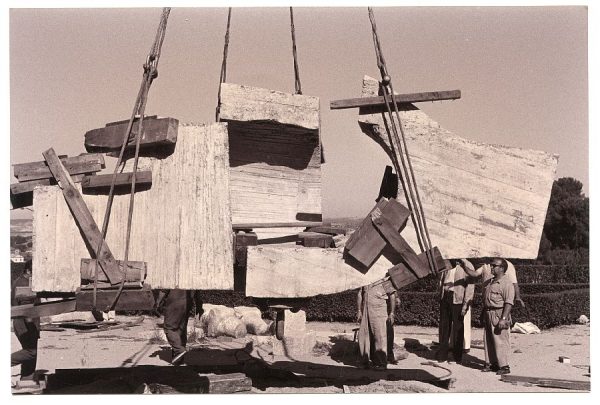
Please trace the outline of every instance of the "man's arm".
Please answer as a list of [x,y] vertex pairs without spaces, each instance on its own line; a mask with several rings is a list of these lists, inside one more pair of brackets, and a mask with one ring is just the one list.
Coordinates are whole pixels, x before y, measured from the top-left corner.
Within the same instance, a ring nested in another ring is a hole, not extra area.
[[509,329],[510,325],[509,321],[508,321],[510,313],[512,308],[512,304],[508,303],[505,303],[503,309],[502,313],[501,318],[498,323],[498,328],[501,329]]
[[525,306],[525,304],[521,297],[518,283],[514,283],[513,285],[515,290],[515,303],[519,303],[522,308],[526,307]]
[[389,293],[387,305],[388,307],[388,319],[393,325],[394,321],[396,306],[396,292],[394,292],[390,294]]
[[466,274],[473,278],[476,278],[482,275],[483,271],[483,266],[481,266],[477,269],[474,268],[473,264],[469,261],[465,259],[460,259],[463,268]]

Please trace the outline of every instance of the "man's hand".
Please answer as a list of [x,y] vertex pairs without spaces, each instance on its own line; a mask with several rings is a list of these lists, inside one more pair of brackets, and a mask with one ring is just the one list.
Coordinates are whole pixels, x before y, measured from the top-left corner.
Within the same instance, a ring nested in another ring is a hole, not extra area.
[[508,320],[501,319],[498,321],[497,328],[501,330],[505,329],[509,329],[509,325],[510,327]]
[[468,307],[464,306],[463,306],[461,310],[461,316],[464,317],[468,311]]
[[357,314],[357,323],[359,323],[360,324],[362,320],[362,313],[360,310]]
[[514,300],[516,301],[514,302],[518,303],[521,308],[525,308],[526,305],[525,305],[524,301],[520,298]]
[[371,218],[372,222],[375,222],[381,217],[382,213],[380,209],[378,208],[375,208],[371,214]]
[[394,323],[395,317],[393,313],[389,314],[388,315],[388,321],[393,325]]

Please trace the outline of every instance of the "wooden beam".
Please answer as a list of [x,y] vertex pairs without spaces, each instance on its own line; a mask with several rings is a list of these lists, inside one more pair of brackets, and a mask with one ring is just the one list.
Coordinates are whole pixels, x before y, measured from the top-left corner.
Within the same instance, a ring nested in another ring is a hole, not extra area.
[[[144,285],[144,287],[139,289],[123,289],[114,309],[118,311],[148,310],[152,310],[155,302],[153,294],[149,285]],[[87,311],[92,309],[93,305],[93,290],[79,290],[76,293],[76,311]],[[116,295],[116,290],[96,290],[96,308],[107,308],[112,302]]]
[[[461,90],[450,90],[448,91],[441,91],[414,93],[402,94],[393,95],[397,105],[404,104],[409,104],[421,102],[429,102],[447,100],[452,100],[461,98]],[[383,96],[378,96],[374,97],[366,97],[347,99],[335,100],[330,102],[330,110],[366,107],[374,107],[385,108],[385,101]]]
[[[145,279],[147,272],[147,266],[146,262],[140,261],[128,261],[126,271],[124,268],[124,262],[120,260],[116,260],[120,271],[124,275],[125,281],[133,281],[137,282],[142,281]],[[88,258],[81,258],[81,267],[80,271],[82,280],[93,280],[94,278],[96,260]],[[101,270],[98,274],[98,281],[103,282],[109,281],[106,276]]]
[[405,207],[394,199],[389,200],[382,198],[376,205],[363,221],[356,231],[351,235],[346,244],[346,249],[347,253],[365,266],[369,267],[385,247],[387,243],[376,228],[371,219],[371,213],[377,208],[382,212],[382,216],[389,218],[392,224],[393,229],[399,232],[406,226],[407,221],[410,216],[410,211]]
[[305,232],[314,232],[333,235],[346,235],[347,231],[347,229],[346,228],[328,225],[321,225],[323,226],[310,227],[306,228]]
[[[10,186],[10,191],[12,195],[27,193],[31,193],[36,186],[43,186],[54,185],[58,183],[52,178],[45,178],[47,179],[42,179],[12,183]],[[81,182],[85,176],[84,174],[78,174],[76,175],[71,175],[71,178],[75,184],[76,183]],[[89,175],[87,176],[93,177],[93,175]]]
[[333,244],[333,237],[328,234],[319,233],[315,232],[302,232],[298,234],[299,241],[303,246],[308,247],[331,248]]
[[[172,118],[159,118],[155,116],[144,117],[143,128],[144,132],[140,141],[140,147],[175,145],[177,138],[179,120]],[[84,143],[87,151],[111,151],[120,150],[123,142],[123,138],[128,126],[129,120],[107,123],[105,127],[91,130],[86,133]],[[133,124],[127,148],[135,147],[135,137],[137,133],[139,119],[136,119]]]
[[241,223],[233,224],[232,227],[235,230],[248,230],[262,228],[275,228],[298,227],[313,227],[322,225],[322,222],[308,222],[284,222],[262,223]]
[[108,246],[81,195],[74,185],[66,169],[56,155],[55,151],[51,148],[43,153],[49,168],[54,176],[63,192],[67,204],[71,210],[73,217],[94,254],[98,251],[98,247],[101,247],[98,259],[101,266],[111,284],[117,284],[123,279],[123,275],[120,270]]
[[396,226],[391,220],[391,219],[382,214],[378,217],[373,219],[373,224],[385,239],[390,246],[400,255],[403,261],[411,270],[417,274],[428,271],[429,267],[428,263],[423,263],[418,257],[416,253],[401,235],[395,230]]
[[[83,191],[101,190],[110,188],[113,178],[113,174],[106,174],[102,175],[85,176],[81,182]],[[140,171],[136,173],[136,186],[150,186],[152,183],[152,171]],[[126,173],[117,173],[115,181],[115,187],[131,186],[131,183],[133,174],[131,171]]]
[[[101,170],[105,167],[104,157],[100,154],[93,153],[91,154],[82,154],[78,156],[66,157],[60,160],[70,175],[97,172]],[[14,175],[20,182],[34,180],[51,178],[53,176],[46,162],[40,161],[13,165],[13,171]]]
[[517,384],[517,383],[526,384],[531,384],[543,387],[552,388],[558,388],[582,391],[591,391],[591,385],[590,381],[576,380],[557,379],[541,377],[508,375],[506,374],[501,376],[501,381]]
[[32,318],[55,315],[58,314],[75,311],[75,299],[65,299],[67,300],[48,302],[34,305],[32,304],[22,305],[11,307],[11,318],[22,317]]
[[[416,267],[417,271],[413,271],[404,264],[402,263],[396,265],[388,270],[392,283],[395,289],[399,289],[411,283],[427,276],[431,274],[426,254],[427,253],[423,252],[416,256],[422,265]],[[447,264],[443,258],[438,248],[434,246],[431,250],[436,271],[442,271],[447,268]]]

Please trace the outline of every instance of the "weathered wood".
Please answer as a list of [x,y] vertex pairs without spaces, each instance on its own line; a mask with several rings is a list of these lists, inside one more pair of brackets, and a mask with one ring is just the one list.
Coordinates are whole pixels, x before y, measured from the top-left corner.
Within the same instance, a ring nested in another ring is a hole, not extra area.
[[310,232],[314,232],[327,234],[334,235],[346,235],[347,231],[347,229],[342,227],[325,225],[320,225],[322,226],[307,227],[305,231]]
[[[481,144],[461,138],[442,128],[421,111],[415,108],[400,113],[409,152],[432,243],[440,248],[446,257],[454,258],[495,256],[530,259],[537,257],[540,240],[551,190],[556,171],[558,156],[543,152],[503,146]],[[391,158],[392,154],[382,114],[359,116],[359,124],[364,133],[377,142]],[[375,79],[365,78],[363,86],[363,97],[377,95],[378,84]],[[419,248],[413,227],[410,222],[402,234],[415,250]]]
[[377,218],[373,218],[373,223],[376,228],[384,238],[389,246],[395,250],[399,254],[403,261],[411,270],[417,274],[429,271],[429,265],[423,262],[418,258],[416,253],[400,234],[395,229],[395,225],[383,214]]
[[381,199],[379,201],[348,240],[346,244],[347,253],[365,266],[370,266],[387,244],[387,241],[383,238],[374,225],[371,219],[371,214],[377,209],[381,210],[381,215],[391,219],[392,227],[399,232],[406,226],[407,221],[410,216],[410,211],[405,207],[394,199]]
[[[34,188],[37,186],[55,185],[56,181],[52,178],[42,179],[20,182],[11,184],[10,187],[11,194],[15,195],[25,193],[32,193]],[[71,180],[75,183],[81,182],[86,175],[84,174],[78,174],[76,175],[71,175]],[[93,177],[93,175],[89,175],[87,176]]]
[[221,87],[220,119],[228,124],[230,150],[232,223],[256,223],[275,222],[300,223],[307,218],[317,218],[321,211],[321,152],[319,132],[319,98],[291,94],[245,86],[223,83]]
[[[113,310],[120,311],[145,310],[152,310],[155,302],[153,294],[149,285],[145,285],[142,289],[123,289]],[[93,309],[93,291],[90,289],[80,289],[76,294],[76,311],[87,311]],[[114,300],[117,292],[116,289],[108,290],[99,290],[96,291],[96,308],[101,309],[107,308]]]
[[[82,154],[78,156],[66,157],[60,160],[70,175],[97,172],[105,167],[104,157],[100,154],[92,153],[90,154]],[[52,178],[52,174],[45,161],[35,162],[13,165],[13,171],[14,175],[20,182],[34,180]]]
[[591,381],[558,379],[541,377],[509,375],[506,374],[501,376],[501,381],[513,383],[531,384],[543,387],[554,388],[558,388],[581,391],[591,391]]
[[[147,262],[147,276],[145,282],[157,288],[206,289],[233,289],[233,242],[229,200],[228,138],[225,124],[179,125],[177,146],[171,155],[156,157],[139,157],[139,171],[152,170],[153,186],[136,194],[131,233],[131,242],[128,260]],[[93,257],[83,241],[59,189],[55,186],[36,188],[34,192],[33,235],[33,291],[54,291],[73,292],[81,285],[80,266],[82,257]],[[106,240],[114,253],[123,256],[129,203],[129,194],[115,195]],[[97,224],[102,222],[108,196],[95,193],[82,195]],[[131,171],[133,158],[125,163],[124,171]]]
[[[408,104],[422,102],[429,102],[447,100],[453,100],[461,98],[461,90],[449,90],[447,91],[441,91],[401,94],[394,94],[395,101],[399,108],[401,108],[401,104]],[[330,102],[330,110],[366,107],[377,108],[382,110],[386,108],[384,96],[375,96],[373,97],[366,97],[347,99],[335,100]]]
[[[145,279],[147,272],[147,266],[146,262],[136,261],[128,261],[126,269],[122,260],[118,260],[116,261],[120,271],[124,276],[125,281],[134,281],[139,282]],[[82,258],[80,272],[81,276],[81,280],[94,280],[96,260],[87,258]],[[103,272],[99,270],[98,275],[98,281],[105,282],[108,280]]]
[[388,269],[394,265],[383,255],[365,272],[361,272],[344,260],[342,253],[336,249],[315,249],[293,246],[260,246],[248,247],[246,290],[246,295],[254,297],[289,298],[308,297],[323,294],[331,294],[344,291],[363,286],[384,278]]
[[[430,275],[430,270],[427,257],[425,251],[416,256],[422,265],[415,267],[417,271],[413,271],[401,262],[388,270],[393,285],[396,289],[400,289],[413,282]],[[436,246],[431,250],[436,271],[441,271],[448,268],[439,250]]]
[[60,301],[55,301],[38,304],[30,304],[15,306],[11,307],[11,318],[24,317],[31,318],[49,316],[74,311],[76,307],[75,299],[67,299]]
[[235,230],[249,230],[263,228],[282,228],[303,227],[307,227],[320,226],[322,222],[265,222],[261,223],[257,222],[251,223],[236,223],[231,226]]
[[327,234],[323,234],[315,232],[303,232],[298,235],[299,241],[303,246],[308,247],[330,248],[333,247],[333,239],[331,235]]
[[246,280],[247,250],[247,246],[256,246],[258,243],[258,238],[256,233],[252,232],[236,232],[234,240],[234,252],[235,256],[234,265],[234,290],[242,292],[245,290]]
[[96,223],[82,197],[72,181],[70,176],[52,148],[43,153],[49,168],[63,192],[64,198],[72,213],[73,217],[80,229],[85,240],[91,247],[94,253],[99,252],[97,259],[108,280],[111,284],[115,284],[119,282],[123,279],[123,275],[118,267],[116,262]]
[[[85,176],[81,182],[83,192],[84,191],[99,190],[110,189],[113,178],[113,174],[107,174],[103,175]],[[152,183],[152,171],[140,171],[136,173],[136,190],[140,190],[140,186],[150,186]],[[133,174],[131,171],[126,173],[117,173],[115,181],[115,187],[131,186],[131,183]]]
[[[143,132],[140,142],[140,148],[159,146],[173,146],[177,141],[178,128],[179,124],[178,120],[173,118],[159,118],[155,116],[144,117],[143,126]],[[119,150],[122,146],[124,135],[129,123],[129,120],[107,123],[105,127],[96,129],[86,132],[84,143],[87,151],[112,151]],[[135,118],[129,140],[126,146],[128,148],[135,147],[135,139],[138,129],[139,118]]]

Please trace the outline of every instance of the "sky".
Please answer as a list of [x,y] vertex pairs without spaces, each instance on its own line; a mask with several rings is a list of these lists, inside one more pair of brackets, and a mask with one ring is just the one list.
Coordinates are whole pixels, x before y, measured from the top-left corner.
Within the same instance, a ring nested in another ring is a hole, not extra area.
[[[571,176],[583,182],[585,194],[589,194],[588,155],[588,83],[587,6],[549,7],[376,7],[374,11],[384,55],[396,91],[403,93],[458,89],[463,93],[460,100],[418,104],[429,116],[456,135],[479,142],[541,150],[560,155],[557,177]],[[43,160],[42,152],[52,146],[58,154],[74,155],[84,152],[84,132],[129,117],[141,80],[143,63],[152,44],[160,16],[161,8],[45,9],[10,9],[9,14],[10,123],[10,164]],[[359,130],[357,110],[329,110],[331,100],[359,97],[363,74],[379,77],[366,7],[342,7],[316,8],[294,7],[294,16],[302,93],[321,98],[321,134],[327,162],[322,166],[323,218],[362,217],[372,208],[385,167],[390,161],[381,148]],[[214,122],[227,12],[226,8],[172,8],[159,65],[159,77],[152,83],[146,114],[175,117],[182,122]],[[226,81],[294,93],[294,77],[288,8],[233,8]],[[11,211],[11,217],[31,216],[29,211]]]

